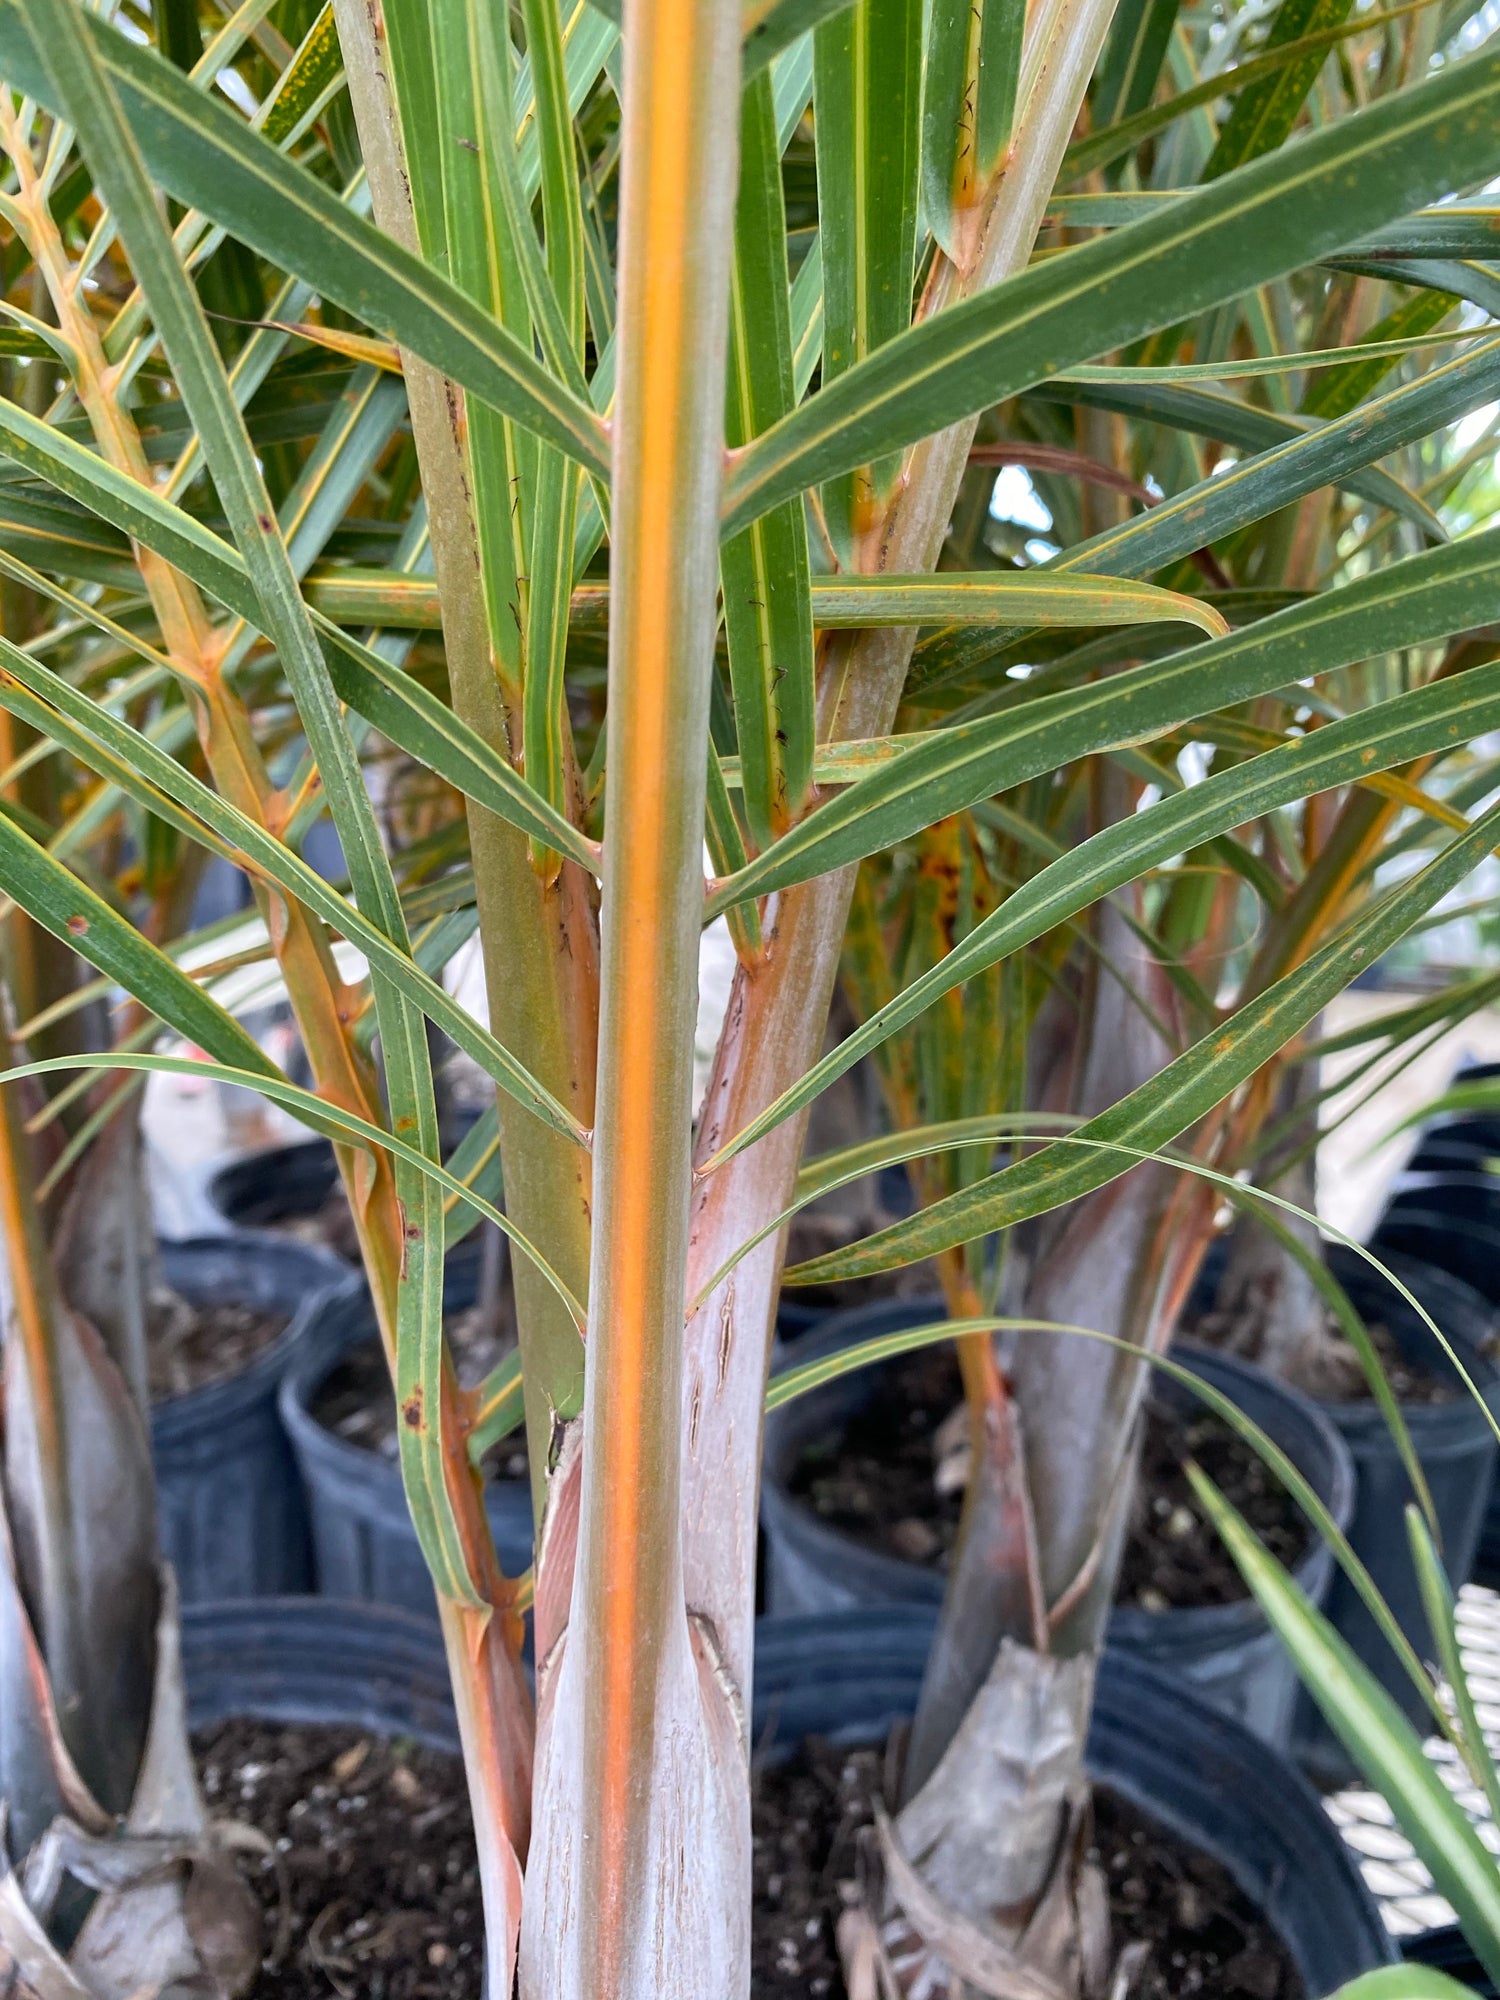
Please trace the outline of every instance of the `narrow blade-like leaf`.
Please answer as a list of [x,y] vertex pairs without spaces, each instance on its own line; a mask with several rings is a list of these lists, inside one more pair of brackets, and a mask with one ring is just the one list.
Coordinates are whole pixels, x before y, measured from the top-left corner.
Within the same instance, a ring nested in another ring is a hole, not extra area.
[[[85,15],[94,45],[120,95],[134,137],[159,184],[380,331],[397,339],[480,397],[607,478],[609,454],[598,421],[530,353],[469,301],[444,277],[398,246],[221,105],[203,94],[151,50],[137,45],[96,16]],[[0,0],[0,63],[11,83],[43,101],[56,102],[36,38],[34,13],[11,0]]]
[[712,1158],[704,1170],[740,1151],[796,1111],[964,979],[1044,936],[1097,899],[1234,825],[1245,824],[1292,801],[1416,758],[1488,724],[1500,691],[1500,668],[1476,668],[1472,672],[1405,695],[1334,723],[1215,775],[1098,833],[1030,878],[936,965],[878,1010]]
[[[922,71],[922,8],[917,0],[856,0],[814,33],[815,109],[824,313],[823,379],[826,384],[840,378],[909,328],[919,184]],[[823,504],[830,536],[843,564],[854,568],[858,536],[870,525],[899,465],[873,451],[874,465],[848,459],[824,488]],[[790,500],[809,478],[775,497]]]
[[1225,300],[1353,242],[1455,186],[1479,180],[1500,166],[1500,126],[1492,115],[1500,55],[1482,52],[1204,187],[1169,210],[1043,263],[908,330],[840,376],[741,454],[726,480],[724,515],[731,531],[813,482],[890,451],[1113,347]]
[[1191,718],[1363,657],[1469,628],[1495,615],[1497,530],[1393,566],[1238,632],[1108,680],[1026,702],[1019,710],[945,731],[821,806],[716,892],[711,909],[803,880],[880,850],[944,815],[1082,756],[1141,741]]
[[1258,1603],[1285,1645],[1326,1720],[1366,1778],[1390,1804],[1398,1822],[1432,1876],[1433,1887],[1454,1907],[1466,1937],[1492,1980],[1500,1977],[1500,1873],[1459,1801],[1451,1794],[1409,1723],[1375,1677],[1256,1538],[1242,1518],[1195,1465],[1188,1470],[1198,1499],[1209,1513]]
[[[814,741],[814,658],[806,524],[800,499],[787,502],[721,546],[720,558],[725,623],[747,820],[757,841],[766,845],[800,807],[809,781]],[[742,99],[741,152],[731,293],[726,435],[730,444],[743,444],[794,406],[793,362],[785,244],[786,224],[771,77],[751,79]]]
[[[793,1267],[785,1281],[794,1285],[860,1276],[901,1266],[1052,1209],[1108,1183],[1133,1167],[1141,1152],[1159,1150],[1196,1123],[1307,1026],[1336,994],[1411,928],[1500,841],[1500,808],[1496,806],[1419,873],[1388,894],[1295,970],[1274,983],[1205,1038],[1078,1131],[1076,1141],[1062,1140],[856,1245]],[[1130,1144],[1133,1154],[1111,1158],[1101,1148],[1116,1140]]]

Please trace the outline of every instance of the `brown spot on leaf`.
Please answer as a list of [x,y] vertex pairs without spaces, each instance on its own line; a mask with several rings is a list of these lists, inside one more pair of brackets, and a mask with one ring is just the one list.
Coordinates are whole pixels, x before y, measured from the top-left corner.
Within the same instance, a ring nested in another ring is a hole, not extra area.
[[423,1423],[423,1402],[420,1390],[414,1390],[402,1405],[402,1420],[408,1428],[415,1430],[420,1429]]
[[71,935],[80,937],[85,936],[89,929],[89,921],[81,915],[75,915],[67,918],[67,928]]

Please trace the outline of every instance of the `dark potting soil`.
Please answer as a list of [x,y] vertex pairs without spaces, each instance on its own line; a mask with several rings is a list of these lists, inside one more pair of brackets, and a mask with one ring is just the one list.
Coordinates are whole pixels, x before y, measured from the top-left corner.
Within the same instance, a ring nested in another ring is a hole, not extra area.
[[[847,2000],[834,1934],[843,1902],[840,1885],[856,1877],[858,1837],[872,1819],[872,1800],[890,1794],[881,1751],[839,1749],[810,1738],[789,1762],[757,1774],[753,1811],[754,1918],[752,1935],[754,2000]],[[1276,1935],[1223,1868],[1108,1791],[1097,1791],[1094,1800],[1093,1853],[1106,1875],[1114,1936],[1112,1958],[1128,1944],[1143,1940],[1150,1951],[1128,1987],[1129,2000],[1187,2000],[1198,1994],[1218,2000],[1301,2000],[1301,1979]]]
[[[1376,1320],[1366,1326],[1395,1399],[1404,1406],[1433,1406],[1449,1403],[1465,1392],[1450,1373],[1425,1368],[1409,1362],[1387,1325]],[[1308,1365],[1299,1371],[1294,1387],[1327,1401],[1349,1402],[1370,1400],[1369,1384],[1357,1355],[1335,1326],[1329,1328],[1333,1357],[1326,1361],[1316,1352]]]
[[[399,1454],[395,1399],[387,1364],[378,1341],[373,1339],[348,1351],[322,1381],[310,1408],[315,1421],[338,1437],[396,1463]],[[444,1323],[462,1384],[473,1387],[505,1356],[507,1335],[506,1325],[481,1327],[474,1312],[451,1314]],[[529,1462],[524,1431],[518,1431],[492,1447],[482,1462],[486,1477],[501,1480],[528,1478]]]
[[[967,1478],[967,1425],[957,1364],[949,1348],[937,1348],[903,1357],[882,1370],[881,1392],[841,1430],[808,1445],[794,1469],[791,1484],[827,1524],[886,1554],[946,1569],[956,1537]],[[1116,1601],[1152,1611],[1233,1603],[1247,1595],[1238,1571],[1194,1501],[1182,1465],[1193,1457],[1237,1507],[1282,1563],[1294,1565],[1308,1549],[1309,1533],[1304,1517],[1251,1447],[1220,1419],[1202,1409],[1179,1412],[1157,1403],[1148,1405],[1141,1465]]]
[[243,1372],[276,1341],[288,1324],[288,1316],[251,1305],[223,1301],[200,1307],[168,1291],[154,1300],[148,1339],[148,1373],[151,1398],[157,1402],[228,1379]]
[[[1308,1342],[1287,1371],[1290,1385],[1305,1395],[1328,1402],[1343,1403],[1371,1400],[1369,1384],[1358,1355],[1330,1314],[1317,1340]],[[1404,1406],[1428,1407],[1448,1403],[1464,1392],[1451,1373],[1425,1368],[1408,1360],[1391,1331],[1382,1321],[1369,1321],[1365,1327],[1396,1400]],[[1253,1356],[1254,1339],[1245,1337],[1240,1316],[1217,1310],[1184,1321],[1182,1332],[1191,1339],[1226,1352]]]
[[316,1248],[326,1248],[349,1263],[359,1265],[361,1261],[360,1244],[351,1209],[342,1187],[336,1186],[319,1208],[308,1214],[282,1217],[267,1226]]
[[[484,1922],[476,1855],[460,1759],[355,1729],[230,1720],[195,1737],[199,1773],[213,1817],[247,1829],[233,1845],[237,1861],[264,1914],[262,1971],[249,2000],[480,2000]],[[841,1882],[854,1876],[856,1839],[885,1787],[879,1750],[839,1751],[810,1739],[791,1762],[757,1774],[753,1795],[753,2000],[846,2000],[835,1942]],[[1094,1850],[1107,1878],[1117,1947],[1143,1939],[1152,1949],[1130,1989],[1131,2000],[1301,2000],[1298,1979],[1276,1937],[1221,1868],[1106,1792],[1095,1800]]]
[[[1367,1328],[1396,1401],[1405,1406],[1432,1406],[1450,1403],[1466,1392],[1450,1372],[1425,1368],[1408,1360],[1388,1327],[1381,1321],[1367,1323]],[[1355,1352],[1340,1336],[1337,1343],[1347,1358],[1341,1378],[1329,1383],[1311,1376],[1295,1385],[1326,1400],[1356,1401],[1370,1400],[1369,1384]]]
[[1294,1567],[1307,1552],[1311,1533],[1304,1515],[1254,1449],[1220,1418],[1201,1409],[1178,1411],[1148,1404],[1140,1466],[1133,1500],[1131,1530],[1123,1554],[1115,1602],[1154,1611],[1240,1602],[1246,1595],[1243,1580],[1214,1528],[1200,1515],[1184,1469],[1187,1458],[1194,1459],[1258,1532],[1263,1543],[1285,1569]]
[[402,1739],[386,1740],[355,1729],[232,1720],[195,1736],[195,1752],[206,1800],[213,1817],[253,1828],[270,1847],[236,1844],[236,1861],[263,1909],[263,1967],[252,2000],[480,2000],[483,1962],[483,1912],[472,1824],[460,1760]]

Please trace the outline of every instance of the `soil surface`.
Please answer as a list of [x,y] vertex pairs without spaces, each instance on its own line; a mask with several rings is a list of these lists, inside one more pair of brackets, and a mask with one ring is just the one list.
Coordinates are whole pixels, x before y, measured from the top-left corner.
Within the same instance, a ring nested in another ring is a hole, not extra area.
[[233,1720],[195,1737],[199,1773],[211,1814],[253,1828],[269,1843],[269,1852],[242,1846],[235,1858],[263,1908],[264,1954],[255,2000],[480,2000],[483,1957],[483,1916],[474,1838],[460,1760],[399,1739],[390,1742],[352,1728],[298,1727]]
[[[898,1359],[882,1370],[881,1391],[843,1430],[807,1447],[793,1471],[791,1486],[826,1522],[882,1553],[946,1569],[956,1537],[967,1476],[966,1429],[957,1364],[949,1348],[936,1348]],[[1189,1456],[1197,1460],[1284,1565],[1296,1565],[1310,1545],[1306,1519],[1250,1446],[1219,1418],[1201,1409],[1178,1412],[1164,1403],[1148,1404],[1141,1467],[1116,1602],[1152,1611],[1237,1602],[1247,1594],[1238,1572],[1193,1500],[1182,1465]]]
[[[872,1799],[890,1794],[879,1750],[843,1750],[809,1739],[791,1762],[758,1774],[753,1821],[754,1917],[752,1939],[754,2000],[847,2000],[835,1939],[842,1883],[854,1879],[859,1831],[872,1820]],[[1131,2000],[1184,2000],[1200,1995],[1218,2000],[1301,2000],[1301,1982],[1278,1938],[1220,1865],[1195,1851],[1122,1800],[1104,1791],[1096,1792],[1093,1851],[1107,1878],[1116,1954],[1135,1940],[1149,1943],[1150,1952],[1127,1989]]]
[[[333,1434],[396,1463],[399,1455],[395,1399],[387,1364],[378,1342],[373,1339],[349,1351],[325,1377],[310,1407],[314,1419]],[[473,1387],[503,1358],[513,1340],[511,1314],[490,1315],[487,1324],[473,1309],[446,1317],[445,1328],[462,1385]],[[525,1434],[520,1430],[493,1446],[482,1462],[486,1476],[495,1479],[527,1479],[529,1465]]]
[[[1382,1321],[1367,1323],[1367,1329],[1397,1402],[1403,1406],[1432,1406],[1450,1403],[1466,1392],[1451,1371],[1425,1368],[1408,1360],[1392,1332]],[[1343,1337],[1335,1333],[1334,1337],[1341,1352],[1342,1367],[1329,1381],[1316,1376],[1304,1386],[1304,1391],[1331,1401],[1370,1401],[1369,1384],[1356,1353]]]
[[199,1307],[168,1291],[154,1300],[148,1339],[148,1369],[150,1396],[157,1402],[239,1375],[275,1342],[289,1323],[289,1315],[226,1301]]
[[1311,1531],[1304,1515],[1257,1453],[1220,1418],[1201,1409],[1178,1411],[1148,1405],[1139,1475],[1133,1501],[1131,1530],[1123,1555],[1115,1602],[1153,1611],[1234,1603],[1246,1597],[1244,1582],[1217,1533],[1200,1514],[1183,1467],[1192,1457],[1253,1526],[1282,1567],[1294,1568],[1308,1552]]
[[[476,1857],[461,1764],[457,1758],[350,1728],[277,1725],[235,1720],[198,1734],[194,1743],[207,1802],[215,1818],[239,1824],[236,1858],[263,1911],[264,1956],[254,2000],[480,2000],[484,1927]],[[757,1774],[754,1799],[753,2000],[846,2000],[834,1939],[842,1882],[854,1874],[856,1838],[884,1790],[884,1759],[878,1750],[838,1751],[812,1739],[787,1764]],[[1107,1876],[1117,1946],[1145,1939],[1151,1952],[1129,1990],[1132,2000],[1301,2000],[1300,1984],[1277,1939],[1222,1869],[1105,1792],[1096,1795],[1095,1853]]]
[[[1330,1313],[1317,1339],[1308,1342],[1288,1372],[1292,1386],[1304,1394],[1327,1402],[1344,1403],[1371,1400],[1368,1381],[1358,1355]],[[1449,1369],[1433,1370],[1408,1360],[1390,1328],[1379,1320],[1366,1322],[1366,1329],[1397,1402],[1404,1406],[1426,1407],[1448,1403],[1465,1391]],[[1218,1350],[1253,1358],[1254,1340],[1245,1336],[1239,1315],[1215,1310],[1184,1321],[1182,1331],[1187,1338]]]
[[307,1214],[284,1216],[265,1226],[314,1247],[327,1249],[354,1265],[362,1263],[358,1234],[347,1198],[341,1186],[336,1186],[319,1208]]

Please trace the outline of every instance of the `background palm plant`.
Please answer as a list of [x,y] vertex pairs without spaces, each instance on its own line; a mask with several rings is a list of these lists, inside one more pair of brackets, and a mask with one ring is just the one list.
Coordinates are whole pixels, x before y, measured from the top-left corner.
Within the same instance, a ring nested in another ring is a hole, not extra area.
[[[159,1566],[149,1431],[152,1331],[164,1312],[187,1311],[161,1281],[142,1155],[139,1078],[82,1073],[7,1088],[0,1137],[8,1310],[0,1487],[0,1781],[9,1837],[2,1876],[10,1913],[7,1942],[28,1978],[47,1985],[46,1935],[29,1935],[25,1912],[69,1935],[79,1990],[123,1994],[203,1971],[200,1940],[215,1927],[225,1985],[241,1983],[258,1961],[257,1923],[233,1869],[217,1851],[193,1775],[178,1662],[175,1583]],[[155,942],[172,943],[184,924],[206,852],[33,729],[24,702],[4,717],[5,771],[11,820],[42,840]],[[156,1039],[156,1022],[131,1003],[113,1011],[72,950],[12,904],[5,923],[6,1047],[98,1052]],[[4,629],[18,641],[36,632],[41,654],[71,644],[67,625],[48,625],[47,598],[6,575]],[[85,685],[139,664],[131,647],[99,632],[78,651],[75,664]],[[84,1923],[76,1883],[102,1891]],[[138,702],[156,677],[149,670],[126,677]],[[28,1863],[23,1883],[10,1873],[10,1856]]]
[[[48,640],[6,638],[0,700],[155,817],[233,853],[250,874],[317,1086],[299,1094],[120,903],[93,897],[66,853],[5,821],[1,880],[16,904],[229,1074],[296,1106],[335,1142],[396,1384],[406,1490],[440,1596],[479,1833],[494,1992],[660,1994],[743,1991],[747,1980],[748,1700],[760,1401],[806,1107],[832,1074],[950,988],[1088,917],[1105,960],[1150,912],[1143,875],[1250,822],[1469,739],[1500,714],[1491,668],[1434,677],[1422,651],[1495,618],[1500,587],[1486,534],[1393,559],[1380,514],[1347,583],[1287,602],[1281,567],[1217,610],[1186,563],[1336,481],[1435,534],[1430,514],[1378,464],[1493,398],[1495,342],[1480,340],[1399,393],[1372,378],[1353,414],[1308,421],[1214,392],[1214,418],[1248,456],[1216,479],[1191,443],[1204,392],[1150,368],[1332,340],[1320,272],[1337,255],[1461,296],[1450,266],[1489,249],[1488,210],[1423,210],[1500,166],[1494,57],[1454,55],[1461,14],[1282,15],[1220,130],[1216,44],[1190,18],[1084,0],[973,9],[866,0],[846,9],[641,0],[620,25],[582,0],[282,9],[251,0],[204,35],[189,6],[152,14],[156,48],[74,0],[0,0],[13,341],[42,391],[0,404],[0,540],[21,578],[66,582]],[[1173,1183],[1137,1158],[1196,1128],[1469,871],[1496,838],[1480,792],[1454,806],[1438,850],[1175,1047],[1097,1026],[1126,989],[1101,979],[1082,1138],[1017,1159],[845,1255],[852,1272],[945,1250],[1087,1194],[1185,1262],[1190,1239],[1161,1234]],[[1049,1639],[1004,1615],[948,1685],[948,1711],[993,1764],[1023,1687],[1067,1725],[1029,1840],[997,1852],[1000,1792],[987,1794],[983,1894],[948,1871],[968,1800],[942,1762],[920,1794],[926,1884],[1033,1974],[1077,1985],[1069,1880],[1048,1947],[998,1912],[1042,1900],[1077,1789],[1097,1619],[1070,1615]],[[1081,780],[1083,842],[1031,871],[823,1065],[818,1062],[858,861],[1102,758]],[[519,1659],[526,1584],[498,1569],[470,1462],[516,1402],[514,1371],[461,1393],[441,1333],[441,1255],[495,1148],[483,1128],[457,1170],[440,1169],[428,1022],[494,1078],[537,1514],[535,1718]],[[1079,545],[1023,571],[980,558],[986,410],[985,443],[1023,437]],[[1140,747],[1255,702],[1253,752],[1139,811]],[[690,1117],[698,936],[727,913],[741,960],[704,1109]],[[1131,422],[1185,426],[1149,468],[1163,504],[1125,522],[1094,507],[1122,397]],[[466,803],[418,842],[387,841],[366,778],[394,750]],[[1406,680],[1313,729],[1279,690],[1406,649]],[[1053,1611],[1095,1539],[1108,1495],[1058,1483],[1042,1583]],[[486,960],[490,1026],[466,1018],[437,976],[476,927]],[[338,832],[348,883],[322,881],[299,851],[323,813]],[[152,669],[147,689],[87,671],[99,631]],[[1135,1369],[1110,1366],[1107,1422],[1123,1420]],[[1333,51],[1350,101],[1308,100]],[[346,985],[332,941],[363,954],[366,983]]]
[[[1029,1190],[1019,1203],[976,1195],[996,1133],[1025,1145],[1028,1124],[1113,1103],[1336,936],[1455,812],[1491,791],[1491,764],[1463,747],[1266,814],[1235,836],[1154,847],[1149,877],[1087,929],[1071,921],[1004,965],[1014,984],[1001,1004],[988,950],[959,952],[979,975],[954,989],[950,966],[919,976],[984,922],[993,870],[1024,881],[1090,833],[1119,838],[1151,797],[1184,793],[1184,778],[1224,782],[1260,754],[1426,678],[1435,682],[1489,656],[1484,632],[1439,649],[1356,664],[1346,672],[1203,718],[1105,761],[1081,760],[923,835],[917,851],[856,902],[845,962],[858,1012],[875,1024],[824,1065],[825,1077],[865,1049],[877,1054],[893,1123],[908,1132],[917,1197],[934,1212],[793,1271],[793,1283],[876,1275],[935,1249],[951,1313],[965,1320],[1001,1305],[1014,1318],[1089,1325],[1158,1352],[1165,1346],[1222,1215],[1224,1181],[1138,1171],[1128,1183],[1037,1215]],[[997,1634],[1037,1632],[1037,1602],[1067,1609],[1061,1644],[1089,1655],[1100,1642],[1128,1511],[1126,1469],[1145,1377],[1120,1349],[1022,1340],[998,1385],[986,1330],[959,1342],[974,1445],[965,1516],[906,1774],[911,1785],[931,1769],[990,1666]],[[1005,558],[1052,519],[1065,545],[1092,524],[1100,552],[1159,532],[1177,503],[1098,529],[1098,495],[1132,487],[1147,506],[1169,492],[1184,433],[1234,434],[1247,406],[1179,383],[1243,371],[1256,380],[1257,313],[1238,306],[1224,326],[1175,329],[1161,369],[1098,371],[1076,413],[1025,396],[1000,415],[1023,436],[977,446],[945,560],[972,565],[988,547]],[[1187,1153],[1223,1176],[1247,1175],[1309,1209],[1318,1129],[1358,1108],[1368,1068],[1413,1059],[1491,990],[1479,975],[1352,1034],[1371,1048],[1332,1104],[1319,1100],[1316,1027],[1277,1046],[1265,1066],[1193,1128]],[[1305,1388],[1342,1395],[1369,1385],[1390,1405],[1370,1344],[1322,1262],[1316,1225],[1293,1207],[1241,1223],[1218,1292],[1234,1338]],[[1443,536],[1408,489],[1342,498],[1322,489],[1197,550],[1179,540],[1162,582],[1212,576],[1211,603],[1242,624],[1364,571],[1367,549],[1393,521],[1421,543]],[[956,667],[947,634],[921,644],[900,728],[1026,701],[1033,677],[1096,673],[1141,648],[1138,633],[1064,640],[1019,689],[996,672],[1030,656],[973,643]],[[1315,371],[1301,401],[1336,425],[1351,395],[1362,426],[1381,405],[1433,394],[1441,368],[1393,387],[1394,356]],[[1044,506],[1017,532],[989,501],[990,466],[1029,463]],[[1420,292],[1375,333],[1452,314],[1452,295]],[[1317,311],[1350,310],[1377,281],[1336,272]],[[1137,419],[1082,455],[1076,441],[1095,429],[1094,397]],[[1238,347],[1240,360],[1170,365],[1188,336]],[[1018,1221],[1003,1263],[976,1259],[978,1228]],[[1292,281],[1269,289],[1281,324],[1298,325],[1306,309]],[[1258,477],[1279,454],[1225,463],[1213,485]],[[941,692],[923,704],[922,659],[933,646]],[[1098,1183],[1097,1157],[1074,1152],[1075,1188]],[[1019,1484],[1027,1501],[1024,1536],[1003,1501]],[[897,984],[911,982],[929,1011],[891,1002]],[[1110,196],[1063,211],[1110,220]],[[1201,522],[1206,490],[1191,486],[1186,518]],[[967,1135],[942,1125],[968,1116]]]

